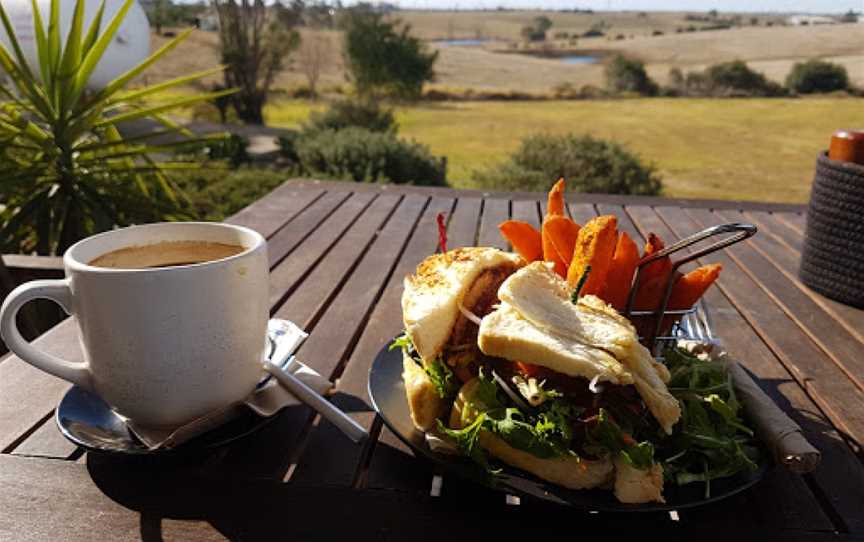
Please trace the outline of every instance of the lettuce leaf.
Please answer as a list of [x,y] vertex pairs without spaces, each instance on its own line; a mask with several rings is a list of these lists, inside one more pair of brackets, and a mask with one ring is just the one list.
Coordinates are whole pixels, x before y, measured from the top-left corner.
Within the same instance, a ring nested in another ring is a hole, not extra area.
[[460,384],[453,372],[439,357],[424,365],[423,367],[436,389],[439,396],[443,399],[451,398],[455,396],[458,391]]
[[398,337],[389,345],[388,350],[392,351],[397,348],[401,348],[406,353],[426,372],[440,397],[445,399],[454,397],[458,391],[460,384],[453,372],[440,356],[429,363],[424,363],[417,353],[412,341],[408,335],[404,333]]
[[569,447],[572,436],[571,420],[581,411],[560,399],[551,400],[544,403],[544,409],[537,415],[529,415],[512,406],[507,406],[506,396],[499,391],[498,384],[481,369],[478,384],[469,400],[470,406],[482,412],[469,425],[462,429],[455,430],[446,427],[439,420],[438,425],[439,431],[451,438],[462,453],[488,469],[488,459],[485,453],[477,444],[480,432],[485,430],[501,439],[512,447],[541,458],[555,458],[573,454]]
[[601,408],[594,425],[587,433],[589,445],[585,448],[599,455],[609,454],[620,457],[633,467],[642,470],[650,468],[654,463],[654,446],[650,441],[637,442],[618,425],[605,409]]
[[678,399],[682,410],[681,421],[675,426],[672,436],[664,437],[657,445],[657,453],[662,459],[665,477],[679,485],[697,482],[706,482],[706,499],[710,494],[710,480],[730,476],[743,471],[756,469],[760,454],[753,437],[753,432],[741,417],[741,406],[735,394],[734,384],[731,376],[723,363],[712,359],[702,359],[681,348],[674,347],[664,351],[664,358],[672,376],[669,385],[670,392]]

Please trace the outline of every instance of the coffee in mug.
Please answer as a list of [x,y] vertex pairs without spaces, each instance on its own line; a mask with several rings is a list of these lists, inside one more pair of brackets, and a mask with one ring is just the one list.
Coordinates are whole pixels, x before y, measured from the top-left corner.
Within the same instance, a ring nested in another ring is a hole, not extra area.
[[[251,229],[226,224],[182,222],[137,226],[101,233],[74,244],[63,256],[66,277],[62,280],[42,280],[25,283],[11,292],[0,310],[0,333],[11,351],[24,361],[100,396],[119,414],[144,427],[175,428],[248,397],[262,377],[269,309],[269,268],[265,238]],[[40,350],[24,340],[16,326],[16,314],[22,305],[35,298],[51,299],[61,305],[77,322],[85,362],[70,362]]]
[[125,269],[137,269],[166,267],[197,264],[229,257],[238,254],[244,250],[244,246],[212,242],[190,241],[166,241],[150,245],[126,247],[100,256],[88,263],[92,266]]

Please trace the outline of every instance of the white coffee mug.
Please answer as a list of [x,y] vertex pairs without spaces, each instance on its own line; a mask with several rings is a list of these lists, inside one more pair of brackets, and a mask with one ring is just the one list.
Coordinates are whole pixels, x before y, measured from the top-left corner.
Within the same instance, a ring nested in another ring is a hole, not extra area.
[[[22,359],[40,369],[99,395],[117,412],[144,427],[175,428],[212,411],[248,397],[262,376],[269,308],[268,258],[265,238],[248,228],[221,223],[156,223],[115,230],[89,237],[70,247],[63,256],[66,279],[27,282],[11,292],[0,310],[0,333],[10,350]],[[77,320],[85,362],[73,363],[39,350],[24,340],[16,326],[16,314],[25,303],[38,297],[53,300]],[[97,257],[127,247],[150,245],[167,241],[202,241],[242,246],[243,251],[226,258],[188,265],[154,268],[132,269],[97,267],[89,264]]]

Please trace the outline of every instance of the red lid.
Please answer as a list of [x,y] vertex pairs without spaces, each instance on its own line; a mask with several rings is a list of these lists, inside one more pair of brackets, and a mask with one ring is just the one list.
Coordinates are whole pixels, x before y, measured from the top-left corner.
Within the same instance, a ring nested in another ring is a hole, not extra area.
[[828,155],[830,159],[835,160],[855,163],[864,165],[864,129],[850,130],[839,130],[833,134]]

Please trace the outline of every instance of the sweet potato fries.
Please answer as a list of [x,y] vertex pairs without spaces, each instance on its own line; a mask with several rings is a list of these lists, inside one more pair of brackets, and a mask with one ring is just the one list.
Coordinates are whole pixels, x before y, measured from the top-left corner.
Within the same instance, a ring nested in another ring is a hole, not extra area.
[[[599,216],[580,226],[567,216],[564,194],[565,183],[563,178],[558,180],[548,194],[547,211],[540,230],[525,222],[510,220],[498,225],[502,234],[519,254],[528,262],[541,260],[552,263],[556,272],[567,280],[572,288],[576,285],[589,266],[591,271],[579,295],[596,295],[620,311],[624,310],[640,262],[663,249],[665,244],[658,235],[650,232],[641,258],[636,244],[626,232],[617,232],[617,218],[611,215]],[[718,277],[721,270],[719,263],[701,267],[686,274],[676,273],[667,309],[679,310],[691,308]],[[637,310],[656,310],[662,302],[672,269],[671,259],[667,255],[649,264],[642,269],[633,308]]]

